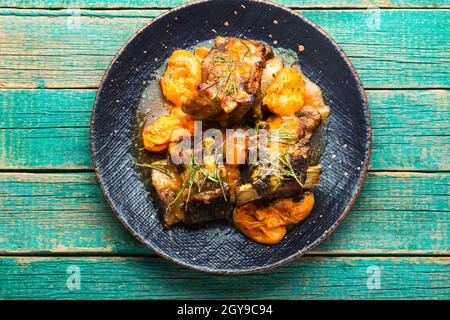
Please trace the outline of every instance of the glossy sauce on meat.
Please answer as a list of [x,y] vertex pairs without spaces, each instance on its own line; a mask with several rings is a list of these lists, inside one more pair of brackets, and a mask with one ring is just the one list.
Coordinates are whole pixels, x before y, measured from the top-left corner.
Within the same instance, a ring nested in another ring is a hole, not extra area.
[[[292,52],[282,49],[275,49],[275,57],[271,48],[263,43],[251,40],[218,37],[186,50],[175,51],[167,63],[163,64],[152,77],[140,100],[135,123],[136,133],[134,141],[136,163],[162,164],[179,139],[173,139],[173,132],[181,128],[190,131],[190,123],[196,119],[211,121],[223,128],[245,124],[241,120],[253,109],[252,121],[263,118],[272,129],[282,131],[283,142],[270,142],[279,146],[284,153],[289,152],[294,165],[296,157],[308,159],[305,163],[299,162],[297,174],[306,173],[307,164],[317,164],[326,143],[326,120],[330,111],[325,104],[320,87],[303,75],[300,68],[292,63]],[[165,226],[171,226],[179,222],[196,223],[226,218],[232,212],[239,196],[238,191],[247,178],[242,175],[242,168],[236,163],[213,169],[209,175],[212,179],[199,188],[197,182],[186,190],[187,174],[194,169],[176,167],[166,162],[171,177],[154,168],[150,170],[144,166],[136,167],[151,192],[156,192],[161,204]],[[314,196],[308,193],[297,198],[299,184],[280,185],[280,196],[273,196],[270,204],[255,201],[234,209],[234,222],[239,229],[257,242],[269,244],[278,243],[285,235],[287,225],[297,223],[306,218],[312,208]],[[313,135],[306,129],[309,119],[298,120],[296,113],[300,110],[309,114],[317,114],[320,125]],[[300,135],[300,141],[289,140],[290,135]],[[188,202],[179,202],[189,191]],[[296,142],[296,148],[287,149],[286,145]],[[235,149],[230,151],[233,158],[237,158]],[[299,89],[294,85],[300,81],[302,85]],[[253,190],[251,194],[261,197]],[[202,74],[199,78],[199,64]],[[268,113],[273,114],[267,118]]]

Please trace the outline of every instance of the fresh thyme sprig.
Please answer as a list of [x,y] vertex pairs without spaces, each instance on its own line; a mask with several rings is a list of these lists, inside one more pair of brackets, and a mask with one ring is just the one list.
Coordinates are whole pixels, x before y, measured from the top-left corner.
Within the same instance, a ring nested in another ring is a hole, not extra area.
[[252,54],[252,52],[249,46],[242,40],[239,41],[246,47],[247,51],[245,55],[243,56],[242,60],[244,60],[247,54],[249,54],[251,58]]
[[196,177],[197,173],[200,169],[200,166],[196,165],[195,166],[195,161],[194,156],[191,155],[187,170],[187,180],[186,178],[187,183],[187,187],[188,191],[187,192],[187,196],[185,202],[185,209],[187,210],[192,189],[193,186],[196,181]]
[[175,197],[171,203],[167,206],[166,211],[167,212],[171,209],[173,205],[177,204],[181,197],[185,189],[184,184],[183,184],[181,188],[177,193]]
[[219,184],[225,201],[227,201],[227,198],[224,183],[221,176],[220,172],[221,168],[219,166],[217,153],[216,153],[214,162],[215,166],[213,174],[205,168],[205,164],[197,164],[192,154],[187,165],[186,172],[186,178],[182,185],[182,186],[171,203],[169,205],[166,210],[168,210],[174,205],[178,203],[183,194],[186,192],[186,197],[184,200],[185,206],[185,210],[187,210],[189,203],[190,198],[194,185],[196,183],[198,192],[201,192],[205,183],[208,180]]
[[224,53],[218,53],[214,56],[213,61],[213,62],[218,63],[226,63],[233,64],[237,62],[233,59],[233,58],[228,55]]
[[222,182],[219,165],[218,164],[218,154],[216,150],[215,153],[215,174],[220,186],[223,196],[224,200],[227,201],[227,198],[223,182]]
[[219,80],[218,80],[214,82],[201,89],[201,91],[205,91],[212,87],[213,87],[218,84],[219,84]]
[[295,179],[298,184],[302,187],[303,187],[303,183],[300,180],[296,174],[294,169],[293,168],[290,160],[290,156],[288,152],[286,151],[284,155],[285,160],[284,162],[288,169],[289,175]]
[[[296,143],[299,137],[295,134],[286,132],[282,132],[280,131],[286,127],[286,122],[284,122],[276,129],[270,130],[270,131],[267,136],[268,136],[268,141],[271,142],[278,143],[286,145],[292,145]],[[292,140],[290,141],[285,141],[287,140]]]
[[[290,156],[287,151],[281,156],[274,154],[272,155],[279,161],[277,162],[272,159],[271,155],[263,151],[264,155],[267,158],[265,159],[270,165],[269,173],[279,179],[280,181],[287,177],[293,178],[302,188],[303,184],[299,178],[296,174],[290,162]],[[274,190],[280,185],[276,185]],[[280,165],[280,161],[284,166]]]
[[141,164],[134,162],[134,164],[138,166],[143,167],[149,168],[160,172],[171,178],[173,178],[173,175],[169,172],[167,170],[167,165],[160,165],[146,164],[148,163]]
[[221,93],[225,93],[228,96],[236,96],[239,90],[239,86],[237,78],[235,74],[237,66],[240,62],[234,59],[226,54],[218,53],[213,60],[215,63],[226,64],[227,71],[225,76],[209,85],[202,90],[206,90],[212,87],[217,86],[214,96],[212,98],[213,100],[217,98]]

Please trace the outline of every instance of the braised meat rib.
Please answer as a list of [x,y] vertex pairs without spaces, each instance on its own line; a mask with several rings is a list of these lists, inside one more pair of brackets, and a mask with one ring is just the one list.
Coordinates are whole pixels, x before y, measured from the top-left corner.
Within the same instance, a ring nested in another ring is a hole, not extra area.
[[[306,77],[298,65],[285,66],[282,51],[277,57],[271,47],[259,41],[220,36],[215,38],[213,48],[199,47],[193,53],[187,50],[176,50],[168,60],[165,72],[161,79],[161,88],[164,99],[161,103],[170,108],[170,114],[161,116],[151,123],[146,123],[142,136],[145,149],[154,153],[165,153],[166,158],[149,164],[138,164],[152,170],[151,182],[158,196],[165,226],[169,228],[178,223],[192,225],[217,220],[232,219],[236,227],[253,240],[263,244],[277,244],[284,238],[288,225],[297,224],[306,219],[313,209],[315,200],[310,190],[319,187],[322,168],[319,163],[325,144],[322,137],[326,129],[326,119],[330,112],[324,101],[320,87]],[[194,120],[202,120],[201,125]]]
[[[263,124],[268,128],[269,140],[269,147],[265,156],[259,164],[253,168],[250,178],[252,186],[260,197],[268,200],[293,196],[301,193],[303,186],[306,182],[310,156],[311,156],[311,138],[315,129],[321,123],[321,118],[319,112],[310,112],[289,118],[276,118]],[[276,149],[272,146],[276,143]]]
[[216,37],[214,46],[202,62],[202,81],[199,86],[200,91],[198,97],[191,103],[183,107],[183,111],[191,115],[196,119],[214,122],[224,125],[241,121],[246,114],[253,108],[258,107],[261,103],[261,78],[267,59],[273,56],[272,48],[258,41],[224,37]]

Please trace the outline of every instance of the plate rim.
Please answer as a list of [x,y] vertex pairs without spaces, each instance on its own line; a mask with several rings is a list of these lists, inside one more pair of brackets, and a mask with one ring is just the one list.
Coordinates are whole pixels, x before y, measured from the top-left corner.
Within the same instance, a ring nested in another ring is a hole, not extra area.
[[332,234],[347,216],[353,207],[360,194],[367,175],[370,163],[373,139],[373,134],[370,108],[365,90],[358,74],[354,66],[347,55],[335,40],[325,31],[318,25],[300,13],[286,6],[268,1],[264,0],[241,0],[242,4],[253,2],[261,3],[279,8],[301,19],[325,36],[337,50],[337,51],[350,69],[356,81],[367,112],[366,116],[368,139],[365,152],[365,164],[363,168],[363,173],[356,190],[347,208],[336,222],[314,241],[301,250],[296,253],[265,266],[251,268],[244,270],[236,269],[222,270],[212,269],[204,266],[192,264],[177,260],[165,253],[153,247],[138,235],[124,220],[113,205],[101,181],[101,175],[98,169],[95,154],[93,138],[94,117],[100,94],[104,88],[106,78],[110,76],[111,68],[116,62],[118,58],[125,48],[141,33],[157,21],[174,12],[180,11],[186,7],[202,4],[203,3],[214,2],[214,0],[194,0],[175,7],[159,15],[148,22],[129,37],[113,57],[101,79],[95,98],[91,113],[90,128],[90,150],[95,174],[102,193],[114,214],[124,227],[142,244],[164,259],[183,267],[193,270],[220,275],[241,275],[267,271],[278,267],[293,261],[303,256],[308,252],[316,247]]

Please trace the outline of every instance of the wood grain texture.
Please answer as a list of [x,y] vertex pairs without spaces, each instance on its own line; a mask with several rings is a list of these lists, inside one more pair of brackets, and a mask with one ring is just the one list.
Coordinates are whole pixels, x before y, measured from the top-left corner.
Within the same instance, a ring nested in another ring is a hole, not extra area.
[[[0,299],[51,298],[61,299],[118,298],[189,298],[390,299],[446,299],[450,297],[449,267],[450,173],[371,172],[355,207],[335,233],[309,255],[271,272],[231,278],[208,275],[183,269],[156,257],[129,235],[112,213],[103,196],[92,173],[34,174],[0,172],[0,255],[19,255],[0,258]],[[9,90],[4,88],[96,88],[109,62],[120,47],[135,31],[167,8],[187,2],[183,0],[3,0],[0,4],[0,40],[0,170],[88,170],[92,169],[89,150],[89,119],[96,90]],[[426,0],[278,0],[275,2],[307,10],[299,11],[329,32],[349,55],[367,88],[448,89],[450,80],[448,66],[450,58],[448,28],[450,1]],[[450,140],[449,90],[368,90],[374,128],[374,141],[371,170],[450,171],[448,156]],[[382,10],[379,30],[370,30],[366,23],[372,11],[359,10],[374,6],[385,8],[441,8],[437,10]],[[80,266],[82,283],[81,290],[71,291],[66,287],[67,269],[71,265]],[[381,267],[381,290],[367,289],[367,267]],[[82,8],[79,26],[66,8]],[[346,255],[398,255],[403,257],[335,257]],[[114,255],[142,255],[146,258],[114,257]],[[405,257],[432,254],[448,257]],[[78,255],[74,257],[56,257],[62,254]]]
[[421,91],[396,91],[369,91],[368,96],[373,128],[373,144],[371,156],[371,169],[410,170],[450,170],[450,102],[450,91],[439,90]]
[[95,95],[95,90],[0,90],[0,147],[2,151],[0,155],[0,168],[9,169],[52,169],[56,168],[63,169],[83,169],[92,168],[89,139],[89,129],[91,113]]
[[[3,173],[0,176],[0,254],[39,254],[48,253],[149,255],[151,251],[139,244],[125,229],[111,211],[98,186],[95,175],[90,173],[51,174]],[[337,230],[321,245],[315,249],[313,253],[330,254],[449,254],[450,224],[450,173],[370,173],[365,183],[363,190],[352,211]]]
[[[318,257],[303,257],[294,262],[269,272],[242,276],[215,276],[183,269],[169,262],[153,258],[120,258],[114,257],[72,258],[0,257],[0,276],[2,283],[0,298],[7,299],[126,299],[209,299],[213,297],[219,299],[386,299],[448,299],[450,292],[450,257],[409,258],[376,258],[344,257],[340,258]],[[69,266],[80,268],[80,290],[69,290],[66,283],[71,274]],[[380,289],[368,289],[368,278],[373,274],[373,270],[380,270]]]
[[[69,0],[29,0],[25,1],[9,0],[3,0],[0,7],[21,8],[65,8],[69,7],[88,8],[164,8],[176,6],[190,2],[186,0]],[[343,8],[347,7],[352,8],[364,8],[376,6],[383,8],[403,7],[414,8],[421,8],[426,7],[431,8],[446,7],[450,6],[450,0],[345,0],[309,0],[305,1],[295,0],[275,0],[272,2],[296,8]]]
[[[71,17],[71,12],[66,10],[26,10],[2,9],[0,15],[0,86],[14,88],[96,88],[106,68],[114,55],[129,37],[152,18],[164,11],[157,10],[82,10],[80,17]],[[450,16],[450,10],[381,10],[380,15],[380,23],[379,28],[372,24],[370,29],[367,24],[374,12],[364,10],[304,10],[303,14],[321,26],[341,45],[356,67],[366,88],[449,88],[449,70],[445,67],[449,60],[448,41],[448,32],[442,32],[447,29]]]
[[[13,90],[5,89],[0,91],[0,146],[2,150],[0,154],[0,168],[13,170],[30,169],[92,169],[89,141],[89,130],[91,110],[95,96],[95,90]],[[408,90],[396,91],[376,90],[367,92],[372,115],[374,140],[371,165],[371,169],[382,170],[450,170],[449,154],[450,140],[450,111],[449,104],[450,90]]]

